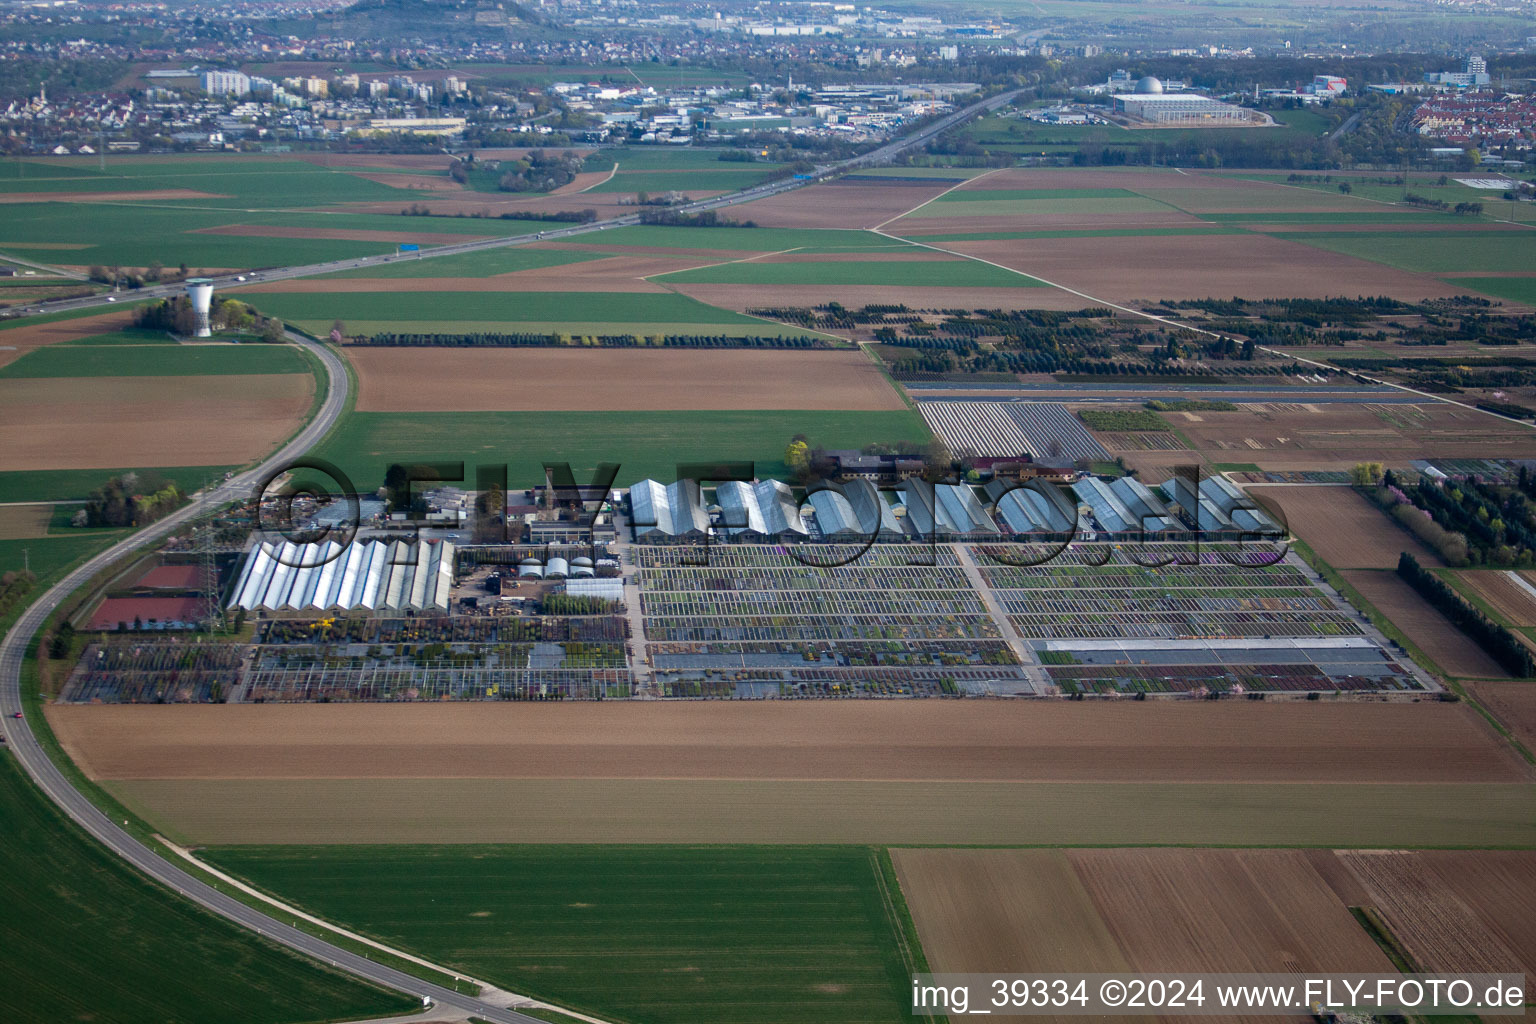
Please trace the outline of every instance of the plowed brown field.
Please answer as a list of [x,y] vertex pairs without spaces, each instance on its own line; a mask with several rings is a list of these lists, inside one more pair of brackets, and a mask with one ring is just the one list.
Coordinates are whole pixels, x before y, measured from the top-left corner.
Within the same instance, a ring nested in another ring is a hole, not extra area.
[[49,344],[115,331],[127,326],[131,316],[123,311],[106,314],[41,324],[14,327],[0,332],[0,366],[6,365],[33,349]]
[[675,290],[711,305],[737,310],[765,307],[802,307],[837,302],[851,308],[872,304],[903,304],[915,309],[950,309],[961,308],[1078,310],[1087,304],[1082,297],[1055,288],[1037,287],[991,288],[883,286],[874,285],[761,285],[678,283],[670,286]]
[[1392,570],[1349,570],[1342,573],[1345,579],[1449,675],[1459,677],[1506,679],[1509,675],[1479,646],[1430,605]]
[[1246,489],[1264,504],[1278,505],[1293,533],[1304,541],[1325,561],[1336,568],[1367,568],[1396,569],[1401,552],[1410,551],[1424,566],[1440,566],[1442,562],[1414,537],[1348,486],[1270,486],[1256,485]]
[[[1536,856],[1526,851],[1505,859],[1500,871],[1489,871],[1487,877],[1463,877],[1464,871],[1476,871],[1489,854],[1469,852],[1433,863],[1417,852],[1373,851],[1341,851],[1337,854],[1361,880],[1384,920],[1423,970],[1435,972],[1516,972],[1527,968],[1534,959],[1529,941],[1536,932],[1530,923],[1536,912]],[[1507,921],[1525,915],[1515,929],[1526,942],[1523,960],[1462,896],[1462,891],[1479,892],[1479,904],[1513,901],[1514,907],[1500,914]]]
[[928,184],[905,181],[885,183],[863,179],[814,185],[739,206],[740,219],[750,219],[762,226],[793,228],[872,228],[907,212],[953,187],[953,182],[936,182]]
[[296,430],[310,407],[315,379],[307,374],[276,374],[109,378],[53,378],[0,380],[0,471],[105,468],[129,465],[180,466],[240,464],[264,454]]
[[801,704],[772,702],[742,705],[701,703],[560,706],[489,704],[376,705],[50,706],[47,717],[67,750],[93,777],[106,779],[399,778],[521,778],[1074,781],[1197,782],[1211,779],[1216,764],[1223,782],[1442,782],[1515,781],[1530,778],[1523,764],[1469,707],[1457,704],[1185,703],[1141,702],[1119,704],[866,702]]
[[1496,717],[1529,750],[1536,751],[1536,684],[1523,681],[1480,680],[1467,684],[1475,699]]
[[856,350],[824,351],[516,348],[438,349],[353,346],[345,351],[359,373],[359,411],[562,410],[788,409],[900,410],[904,401],[866,354]]
[[1513,578],[1514,574],[1508,571],[1485,571],[1458,572],[1458,578],[1472,587],[1480,597],[1512,625],[1524,627],[1536,626],[1536,599]]

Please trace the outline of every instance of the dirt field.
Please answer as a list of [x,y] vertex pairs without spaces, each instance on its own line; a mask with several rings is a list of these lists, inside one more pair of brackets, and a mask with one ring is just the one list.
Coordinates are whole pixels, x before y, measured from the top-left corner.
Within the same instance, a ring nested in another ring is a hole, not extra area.
[[1452,894],[1468,906],[1491,943],[1496,941],[1518,957],[1519,966],[1503,969],[1524,971],[1528,979],[1536,975],[1536,851],[1424,851],[1414,854]]
[[1518,582],[1515,572],[1496,571],[1466,571],[1457,574],[1460,581],[1469,584],[1477,594],[1512,625],[1522,627],[1536,626],[1536,598]]
[[48,504],[0,505],[0,540],[30,539],[46,536],[54,507]]
[[1424,565],[1433,567],[1443,565],[1436,555],[1382,512],[1348,486],[1255,486],[1245,488],[1260,503],[1278,505],[1293,533],[1304,541],[1325,561],[1338,569],[1396,569],[1401,551],[1409,551]]
[[0,366],[6,365],[33,349],[45,345],[118,330],[130,324],[130,314],[123,312],[113,312],[101,315],[11,328],[0,332]]
[[319,227],[310,228],[286,226],[233,224],[195,230],[191,233],[248,237],[293,238],[378,242],[390,243],[411,242],[422,244],[447,244],[471,241],[493,236],[450,233],[438,233],[405,229],[398,231],[342,230]]
[[1347,570],[1342,573],[1343,577],[1445,671],[1451,676],[1498,679],[1507,678],[1508,674],[1465,634],[1457,629],[1391,570]]
[[0,471],[106,468],[130,465],[172,466],[241,464],[268,451],[295,431],[309,408],[315,380],[304,374],[108,378],[53,378],[0,380]]
[[65,749],[92,777],[104,779],[575,778],[600,779],[1101,782],[1200,782],[1218,765],[1222,782],[1513,782],[1531,777],[1512,750],[1468,707],[1458,704],[1191,703],[1129,702],[1123,704],[852,702],[848,703],[652,704],[562,706],[491,704],[376,705],[50,706],[46,712]]
[[[766,781],[619,779],[544,779],[536,785],[510,785],[503,779],[252,779],[231,780],[133,780],[104,782],[106,788],[169,837],[185,844],[250,843],[672,842],[677,843],[842,843],[920,845],[1308,845],[1371,848],[1462,844],[1513,847],[1536,846],[1536,788],[1528,784],[1381,784],[1277,785],[1204,781],[1192,784],[1099,783]],[[471,760],[474,751],[457,751],[455,761]]]
[[1528,750],[1536,751],[1536,685],[1526,682],[1481,680],[1467,684],[1473,696],[1522,742]]
[[355,172],[353,176],[400,189],[412,189],[453,194],[459,194],[466,191],[463,185],[449,178],[425,174],[404,172]]
[[355,346],[345,352],[359,372],[359,411],[476,411],[736,409],[804,409],[899,410],[905,407],[902,399],[870,359],[861,351],[685,350],[645,350],[394,348]]
[[924,203],[952,187],[954,182],[939,181],[928,184],[909,181],[884,182],[862,179],[818,184],[739,206],[740,219],[750,219],[764,227],[809,228],[871,228],[897,217]]
[[[1251,297],[1322,297],[1342,294],[1384,295],[1408,301],[1451,296],[1466,291],[1433,278],[1321,250],[1287,240],[1255,235],[1186,236],[1129,236],[1111,239],[1090,237],[944,242],[944,248],[977,256],[1104,299],[1128,303],[1166,299],[1195,299],[1218,295],[1241,295]],[[962,219],[937,221],[951,231],[1006,230],[1000,218],[983,228],[961,224]],[[1029,217],[1029,225],[1044,227],[1045,217]],[[1162,219],[1175,227],[1176,216]]]
[[1512,879],[1506,863],[1501,886],[1498,875],[1486,879],[1465,877],[1465,872],[1483,859],[1483,853],[1459,853],[1432,866],[1418,853],[1372,850],[1339,852],[1339,856],[1366,886],[1372,904],[1423,970],[1438,972],[1521,972],[1523,960],[1477,914],[1457,890],[1480,891],[1498,901],[1512,899],[1525,910],[1522,927],[1526,967],[1535,960],[1529,941],[1536,933],[1530,923],[1536,915],[1536,856],[1529,852],[1518,854],[1517,877]]

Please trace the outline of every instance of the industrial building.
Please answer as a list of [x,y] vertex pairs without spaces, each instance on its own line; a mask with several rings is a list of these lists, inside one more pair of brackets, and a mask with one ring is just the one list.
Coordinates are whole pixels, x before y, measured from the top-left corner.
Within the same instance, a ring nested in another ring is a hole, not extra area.
[[636,540],[695,539],[702,539],[709,534],[709,516],[703,505],[698,481],[680,480],[665,486],[651,478],[635,483],[629,490],[630,521]]
[[330,609],[383,611],[408,610],[447,610],[454,571],[454,546],[452,542],[373,541],[356,541],[345,546],[329,541],[321,543],[263,542],[247,556],[228,603],[229,609],[283,611],[321,611]]
[[899,540],[905,537],[891,505],[884,500],[873,483],[863,478],[843,483],[843,494],[830,488],[809,493],[807,500],[813,510],[815,523],[822,537],[833,540],[867,540],[872,529],[878,541]]
[[927,537],[935,534],[945,536],[1000,535],[1001,531],[989,516],[969,486],[943,484],[935,485],[920,479],[910,479],[901,488],[909,522],[920,536]]
[[1166,93],[1162,82],[1150,76],[1138,81],[1133,92],[1112,95],[1113,111],[1151,123],[1178,122],[1203,122],[1251,123],[1254,119],[1248,110],[1195,93]]
[[764,480],[759,482],[727,481],[716,486],[716,499],[721,511],[720,524],[724,535],[734,540],[754,542],[784,538],[786,534],[806,537],[809,533],[790,488],[779,480]]

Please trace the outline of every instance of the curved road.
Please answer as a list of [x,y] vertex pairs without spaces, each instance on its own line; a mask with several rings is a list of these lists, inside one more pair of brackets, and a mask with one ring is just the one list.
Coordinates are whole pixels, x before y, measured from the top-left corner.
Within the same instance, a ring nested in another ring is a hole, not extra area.
[[134,548],[159,541],[195,518],[205,503],[216,505],[246,497],[266,472],[305,453],[335,424],[344,409],[350,381],[336,351],[293,334],[291,339],[321,359],[328,377],[326,398],[314,420],[258,467],[229,479],[201,496],[200,500],[143,529],[85,562],[37,598],[0,643],[0,706],[9,748],[19,764],[53,802],[96,839],[138,869],[177,893],[273,941],[375,983],[420,997],[430,997],[438,1005],[456,1007],[498,1024],[542,1024],[535,1019],[453,991],[377,963],[297,929],[216,890],[151,850],[100,811],[54,765],[31,731],[30,722],[12,718],[22,710],[20,679],[24,652],[50,613],[76,589]]
[[[126,861],[180,895],[268,939],[377,984],[454,1007],[496,1024],[543,1024],[537,1019],[464,995],[378,963],[286,924],[217,890],[163,858],[107,817],[58,770],[36,739],[29,720],[12,718],[22,711],[21,676],[25,650],[55,607],[92,577],[134,549],[160,541],[196,518],[204,505],[216,506],[246,497],[267,472],[302,455],[322,439],[344,412],[350,380],[336,351],[290,332],[290,340],[320,358],[328,378],[326,398],[314,419],[263,463],[212,488],[196,501],[89,559],[41,595],[22,615],[0,643],[0,710],[12,755],[45,794],[88,833]],[[714,209],[782,193],[858,167],[881,163],[970,117],[1009,103],[1020,90],[1014,90],[985,100],[937,120],[866,155],[820,169],[812,178],[777,182],[687,205],[684,210]],[[484,239],[426,250],[414,258],[424,258],[574,236],[640,222],[638,216],[630,216],[510,238]],[[244,282],[281,280],[394,261],[400,256],[387,255],[219,277],[214,282],[226,288]],[[33,306],[38,313],[109,305],[107,295]],[[179,294],[180,284],[142,289],[131,293],[132,300]]]

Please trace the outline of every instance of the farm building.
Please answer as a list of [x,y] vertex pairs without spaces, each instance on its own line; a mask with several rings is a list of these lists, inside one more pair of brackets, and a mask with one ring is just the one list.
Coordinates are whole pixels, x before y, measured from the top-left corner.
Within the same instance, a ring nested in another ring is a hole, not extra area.
[[867,480],[860,479],[844,483],[842,493],[830,488],[810,493],[807,500],[813,510],[817,527],[823,537],[831,539],[867,539],[872,526],[877,530],[877,540],[898,540],[903,538],[901,527],[890,505],[881,497],[877,488]]
[[764,480],[759,482],[725,481],[716,488],[716,498],[722,513],[720,521],[725,535],[731,538],[753,543],[779,538],[786,534],[806,536],[808,532],[789,487],[780,481]]
[[1199,487],[1201,495],[1211,501],[1227,515],[1240,530],[1257,532],[1282,532],[1280,528],[1269,516],[1255,508],[1252,500],[1226,478],[1217,476],[1202,480]]
[[663,485],[651,478],[635,483],[629,493],[631,525],[636,539],[690,538],[700,539],[708,535],[709,517],[703,505],[697,480],[679,480],[670,485]]
[[564,589],[566,594],[579,597],[590,597],[618,602],[623,602],[623,580],[618,578],[603,578],[601,579],[573,579],[566,581]]
[[1109,486],[1147,531],[1178,530],[1179,525],[1161,498],[1133,477],[1123,477],[1112,482]]
[[1185,477],[1175,476],[1159,485],[1159,489],[1170,504],[1178,504],[1201,531],[1229,531],[1235,528],[1232,520],[1217,504],[1206,497]]
[[954,535],[1000,534],[999,528],[990,518],[970,487],[962,485],[932,484],[920,479],[910,479],[901,486],[909,520],[919,534],[926,537],[933,534]]
[[354,542],[345,546],[330,542],[311,544],[264,542],[248,554],[227,606],[231,609],[293,611],[337,609],[400,610],[446,609],[454,568],[454,545],[448,541],[415,543],[376,540]]

